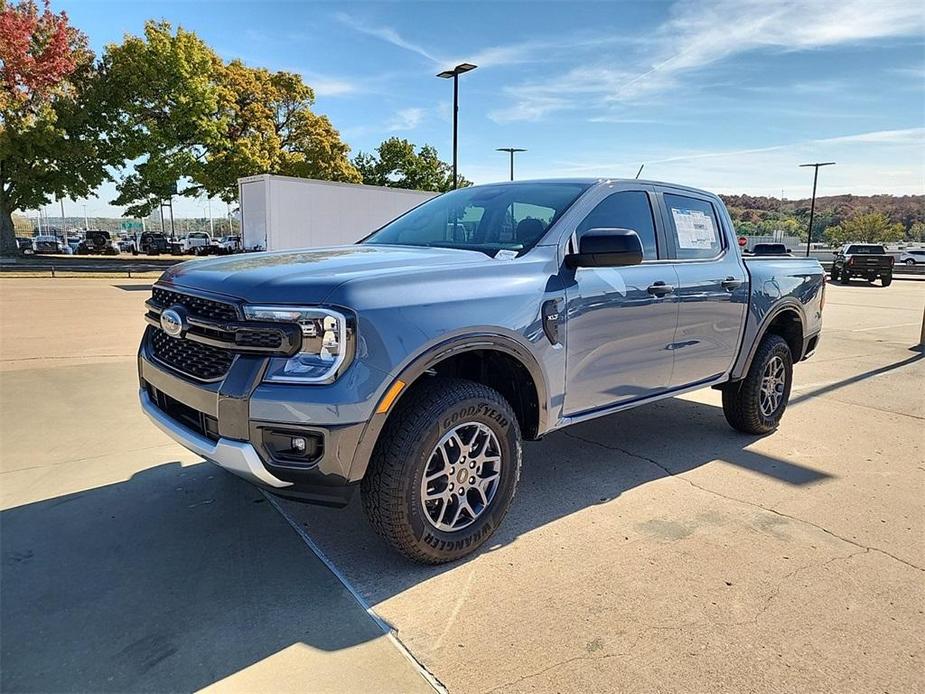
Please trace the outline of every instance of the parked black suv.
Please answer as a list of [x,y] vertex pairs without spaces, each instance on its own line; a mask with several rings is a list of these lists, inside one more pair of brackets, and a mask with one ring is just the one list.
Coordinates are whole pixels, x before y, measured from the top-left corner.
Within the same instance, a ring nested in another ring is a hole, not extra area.
[[150,232],[143,232],[136,240],[135,246],[132,250],[132,255],[137,255],[140,253],[150,255],[157,255],[171,252],[171,246],[169,241],[164,233]]
[[119,255],[118,249],[114,246],[109,232],[101,230],[86,230],[84,239],[78,245],[76,251],[77,255]]
[[888,254],[882,245],[853,243],[845,245],[836,252],[831,271],[832,281],[838,280],[841,284],[848,284],[852,277],[864,277],[870,284],[879,278],[885,288],[891,284],[895,259],[892,255]]

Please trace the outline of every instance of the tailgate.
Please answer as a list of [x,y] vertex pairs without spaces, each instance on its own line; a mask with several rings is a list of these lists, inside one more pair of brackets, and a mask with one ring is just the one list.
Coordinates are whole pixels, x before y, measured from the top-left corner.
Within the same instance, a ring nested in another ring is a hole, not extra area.
[[889,269],[892,265],[891,256],[883,255],[872,255],[860,254],[850,256],[849,261],[849,266],[853,269]]

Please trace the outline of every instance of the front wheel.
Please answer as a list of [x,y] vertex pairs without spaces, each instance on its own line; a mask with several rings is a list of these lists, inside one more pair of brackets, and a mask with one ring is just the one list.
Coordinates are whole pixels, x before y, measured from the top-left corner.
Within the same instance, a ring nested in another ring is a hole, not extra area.
[[751,434],[765,434],[774,431],[778,426],[788,403],[792,384],[792,354],[786,341],[778,335],[766,335],[760,344],[745,379],[727,384],[722,389],[723,411],[728,423],[736,430]]
[[514,495],[521,467],[521,436],[518,422],[508,402],[496,391],[484,385],[462,379],[435,377],[416,386],[396,407],[380,438],[361,486],[365,514],[375,531],[392,547],[414,561],[431,564],[450,562],[471,553],[487,540],[504,519]]
[[881,277],[882,286],[887,288],[891,284],[893,279],[891,274],[887,276],[885,276]]
[[847,270],[842,270],[839,277],[839,280],[841,284],[845,285],[849,284],[851,277]]
[[916,264],[914,259],[908,259],[903,262],[908,266],[913,266]]

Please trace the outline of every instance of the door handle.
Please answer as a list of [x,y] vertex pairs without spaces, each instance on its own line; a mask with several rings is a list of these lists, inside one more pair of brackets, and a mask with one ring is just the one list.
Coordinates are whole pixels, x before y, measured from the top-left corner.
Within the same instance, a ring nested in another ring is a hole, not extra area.
[[723,288],[730,291],[735,289],[741,286],[743,282],[733,277],[727,277],[722,283]]
[[662,297],[674,291],[674,289],[671,285],[667,285],[664,281],[656,281],[647,288],[648,293],[657,297]]

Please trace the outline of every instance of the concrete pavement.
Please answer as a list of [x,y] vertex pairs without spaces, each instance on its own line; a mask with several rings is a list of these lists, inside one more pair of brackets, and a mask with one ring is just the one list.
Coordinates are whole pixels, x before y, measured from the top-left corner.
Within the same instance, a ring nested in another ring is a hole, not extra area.
[[[717,393],[709,390],[577,426],[526,446],[522,482],[506,523],[477,556],[450,566],[426,569],[396,557],[370,532],[356,503],[340,511],[281,502],[285,515],[308,535],[418,659],[453,692],[683,691],[688,692],[922,691],[925,687],[925,433],[925,361],[908,348],[918,341],[925,283],[896,281],[891,287],[829,285],[820,353],[797,367],[793,401],[778,432],[763,438],[738,435],[724,424]],[[2,689],[184,690],[200,688],[411,691],[428,686],[415,669],[257,491],[178,448],[142,419],[135,405],[133,359],[146,290],[126,291],[118,280],[0,280],[0,424],[3,575],[2,610]]]
[[0,280],[0,534],[3,561],[0,600],[1,690],[6,691],[192,691],[211,686],[220,691],[342,691],[397,692],[433,692],[419,670],[256,489],[175,445],[142,417],[137,404],[134,354],[142,327],[142,303],[149,294],[147,286],[127,291],[112,281],[62,280]]
[[684,691],[695,692],[921,691],[925,686],[925,452],[925,361],[908,348],[918,341],[925,291],[922,283],[898,282],[886,289],[864,285],[828,286],[824,336],[817,356],[796,368],[794,399],[778,432],[763,438],[740,435],[726,426],[717,392],[709,390],[583,424],[526,445],[522,481],[511,512],[488,548],[466,563],[435,569],[410,566],[387,551],[367,528],[357,503],[341,513],[287,503],[285,511],[300,522],[416,656],[454,692]]

